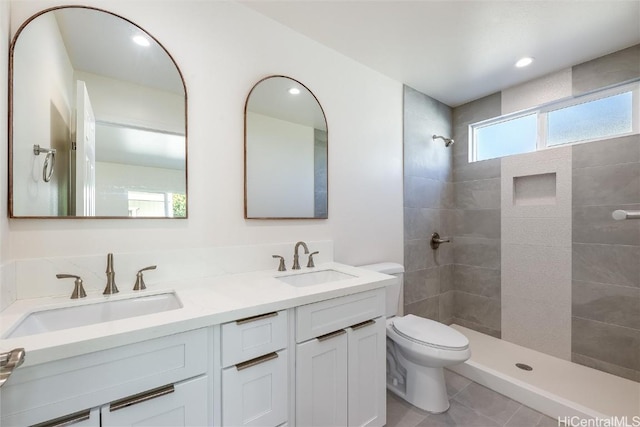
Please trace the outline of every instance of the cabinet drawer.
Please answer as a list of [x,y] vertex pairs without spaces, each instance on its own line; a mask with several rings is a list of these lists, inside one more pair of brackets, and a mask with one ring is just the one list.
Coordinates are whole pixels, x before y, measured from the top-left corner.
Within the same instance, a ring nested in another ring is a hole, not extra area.
[[287,421],[288,403],[287,349],[251,361],[224,369],[222,373],[222,426],[277,426]]
[[222,325],[222,366],[226,367],[258,357],[284,348],[287,344],[287,311],[283,310],[227,323]]
[[296,311],[296,342],[300,342],[360,323],[383,315],[385,308],[385,289],[377,289],[323,301],[298,307]]
[[200,375],[207,372],[207,355],[210,347],[208,330],[200,329],[74,357],[16,370],[1,391],[2,426],[31,425],[96,406],[131,395]]

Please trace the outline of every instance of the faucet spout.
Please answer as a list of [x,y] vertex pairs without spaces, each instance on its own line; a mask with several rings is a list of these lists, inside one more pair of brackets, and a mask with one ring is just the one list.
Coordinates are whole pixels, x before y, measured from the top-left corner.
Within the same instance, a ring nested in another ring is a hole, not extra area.
[[305,254],[309,254],[309,251],[307,246],[305,242],[301,241],[300,241],[296,243],[294,250],[294,261],[292,269],[296,270],[300,269],[298,251],[300,246],[302,246]]
[[113,254],[109,253],[107,256],[107,264],[106,273],[107,281],[106,286],[103,292],[104,295],[108,295],[118,293],[119,291],[116,285],[115,280],[115,273],[113,265]]

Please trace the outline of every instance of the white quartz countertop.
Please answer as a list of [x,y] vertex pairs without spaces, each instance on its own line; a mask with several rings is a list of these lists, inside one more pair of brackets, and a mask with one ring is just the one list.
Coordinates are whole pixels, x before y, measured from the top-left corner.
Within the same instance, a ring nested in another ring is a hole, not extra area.
[[[0,340],[0,353],[23,347],[26,352],[24,366],[29,366],[97,351],[248,317],[383,287],[393,280],[390,276],[360,268],[332,262],[322,264],[314,268],[303,268],[298,271],[277,272],[273,270],[234,274],[149,285],[146,291],[121,290],[117,295],[105,296],[100,293],[91,293],[84,299],[72,300],[67,297],[55,297],[18,300],[0,313],[0,336],[4,336],[22,319],[32,312],[42,310],[171,292],[175,292],[183,308],[158,313],[49,332]],[[336,270],[356,277],[314,285],[297,287],[276,279],[281,276],[307,273],[326,269]]]

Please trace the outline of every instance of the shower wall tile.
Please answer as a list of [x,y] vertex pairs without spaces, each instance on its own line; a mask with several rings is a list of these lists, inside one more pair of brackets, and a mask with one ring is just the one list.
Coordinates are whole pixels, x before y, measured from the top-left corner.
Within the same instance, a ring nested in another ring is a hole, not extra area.
[[632,135],[622,137],[609,139],[574,145],[573,148],[572,160],[574,169],[598,166],[603,166],[630,163],[636,163],[640,162],[640,135]]
[[494,269],[457,264],[453,266],[453,278],[455,290],[495,299],[501,299],[501,271],[498,269]]
[[635,221],[627,220],[617,221],[612,218],[612,212],[618,209],[633,210],[640,210],[640,204],[621,205],[593,206],[573,206],[573,212],[572,231],[574,243],[593,243],[606,244],[629,245],[640,246],[640,221]]
[[629,163],[625,164],[611,165],[576,169],[573,170],[573,202],[574,206],[626,204],[638,203],[640,192],[640,163]]
[[439,208],[441,204],[440,200],[441,194],[445,186],[444,182],[427,178],[411,176],[405,176],[404,181],[404,203],[405,207],[422,208]]
[[640,382],[640,371],[621,367],[617,365],[593,358],[577,353],[572,353],[572,362],[576,363],[602,371],[625,378],[633,381]]
[[638,78],[640,77],[640,44],[639,44],[572,67],[572,83],[574,96],[586,93],[600,88]]
[[[477,323],[461,318],[454,316],[452,323],[474,330],[478,332],[483,333],[496,338],[501,338],[501,331],[498,329],[492,329],[482,324]],[[455,296],[454,299],[454,314],[457,307],[455,303]]]
[[455,236],[453,241],[454,263],[459,264],[482,267],[496,269],[500,268],[500,239],[493,239],[469,237],[459,237]]
[[437,321],[439,321],[439,296],[435,296],[410,304],[405,304],[404,309],[405,315],[410,314],[426,318]]
[[640,246],[589,244],[573,243],[573,280],[586,281],[633,287],[640,287]]
[[458,209],[451,212],[451,218],[454,224],[454,232],[455,236],[466,237],[481,237],[493,239],[500,239],[501,225],[500,210],[468,210]]
[[573,280],[572,316],[578,317],[635,329],[640,329],[640,288],[611,285]]
[[459,182],[453,183],[454,191],[454,201],[456,209],[500,209],[501,185],[500,178],[488,179]]
[[440,222],[440,210],[436,209],[418,208],[410,208],[406,207],[404,210],[404,234],[406,239],[424,239],[430,236],[434,231],[438,229]]
[[500,300],[494,299],[459,291],[454,291],[454,317],[478,324],[497,331],[501,330],[501,313]]
[[446,293],[455,289],[454,286],[454,272],[455,264],[448,264],[439,267],[440,271],[440,293]]
[[528,218],[526,217],[516,218],[504,216],[501,224],[504,231],[502,237],[503,244],[523,244],[562,247],[568,247],[571,242],[571,218]]
[[442,323],[449,325],[453,322],[454,291],[449,291],[439,295],[439,316],[438,320]]
[[440,295],[440,273],[438,267],[431,268],[422,270],[407,272],[404,275],[404,301],[405,305],[411,304],[418,301],[435,296]]
[[466,156],[462,158],[454,154],[453,182],[456,182],[478,180],[494,178],[500,177],[500,170],[501,158],[480,161],[469,163]]
[[408,272],[417,271],[436,266],[431,255],[432,250],[429,246],[428,240],[424,239],[419,239],[407,240],[405,237],[404,248],[404,261],[405,271]]
[[628,328],[576,317],[572,317],[572,344],[573,352],[599,360],[608,362],[624,368],[640,371],[640,330]]

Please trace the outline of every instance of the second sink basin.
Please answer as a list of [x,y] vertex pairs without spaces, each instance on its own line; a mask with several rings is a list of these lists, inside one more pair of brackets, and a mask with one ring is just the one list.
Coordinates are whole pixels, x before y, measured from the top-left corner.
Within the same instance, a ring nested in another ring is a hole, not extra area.
[[316,285],[332,282],[349,279],[356,277],[352,275],[329,269],[327,270],[323,270],[277,277],[277,279],[293,286],[300,287]]
[[111,301],[107,301],[32,312],[23,319],[7,334],[2,338],[12,338],[95,324],[183,308],[174,292],[155,295],[151,295]]

